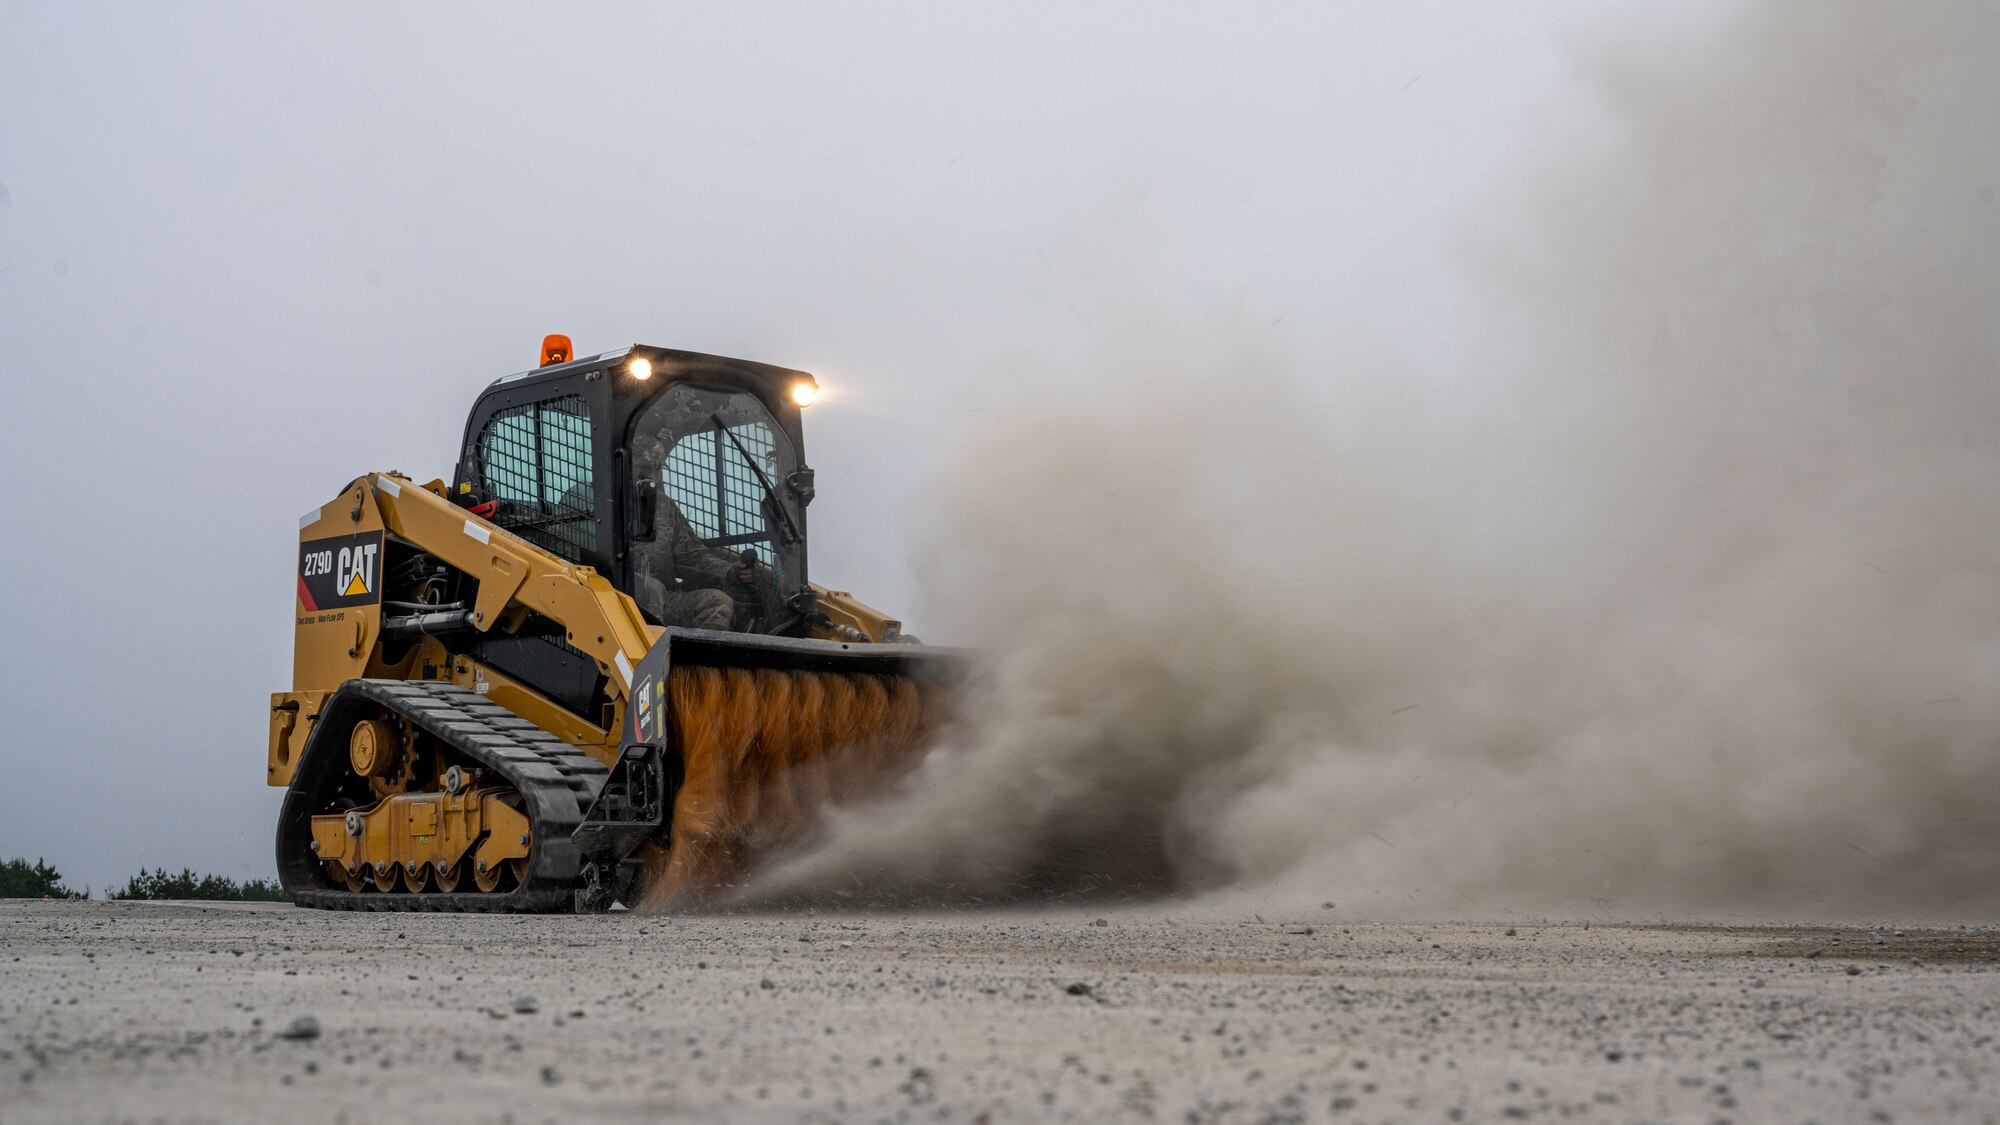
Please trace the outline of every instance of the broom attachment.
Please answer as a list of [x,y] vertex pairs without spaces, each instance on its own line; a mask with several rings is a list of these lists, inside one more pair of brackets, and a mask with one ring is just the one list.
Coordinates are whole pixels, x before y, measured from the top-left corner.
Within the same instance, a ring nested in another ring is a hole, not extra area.
[[868,795],[914,761],[941,720],[946,700],[942,686],[894,674],[683,665],[671,667],[666,681],[670,743],[682,756],[683,777],[665,842],[651,841],[641,853],[641,908],[686,908],[710,901],[743,882],[763,858],[805,839],[825,807]]

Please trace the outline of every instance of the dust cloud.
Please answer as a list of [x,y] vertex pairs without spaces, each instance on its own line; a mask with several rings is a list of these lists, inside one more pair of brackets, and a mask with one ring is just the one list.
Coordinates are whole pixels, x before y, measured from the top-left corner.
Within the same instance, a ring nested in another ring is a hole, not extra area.
[[2000,898],[2000,170],[1989,121],[2000,100],[2000,11],[1979,0],[1900,4],[1790,0],[1735,7],[1719,29],[1627,11],[1614,37],[1574,49],[1619,138],[1584,157],[1547,156],[1465,222],[1464,257],[1491,314],[1456,326],[1486,359],[1462,372],[1401,371],[1371,359],[1299,369],[1229,328],[1134,325],[1101,360],[1133,374],[1121,386],[1025,402],[976,431],[936,490],[924,567],[933,620],[991,654],[963,720],[890,797],[832,813],[817,847],[768,870],[748,898],[952,903],[1205,892],[1380,916],[1502,913],[1975,917]]

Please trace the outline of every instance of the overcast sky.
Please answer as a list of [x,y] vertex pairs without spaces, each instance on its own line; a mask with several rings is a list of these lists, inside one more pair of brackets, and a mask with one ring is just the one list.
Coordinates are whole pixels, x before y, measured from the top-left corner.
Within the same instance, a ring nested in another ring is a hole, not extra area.
[[277,792],[262,786],[268,692],[288,687],[296,517],[364,470],[446,474],[471,400],[490,379],[531,365],[544,332],[568,332],[584,354],[641,341],[814,370],[829,393],[807,416],[808,452],[822,486],[812,513],[814,577],[924,624],[905,542],[911,489],[1019,370],[1105,350],[1104,327],[1134,311],[1179,320],[1226,317],[1257,326],[1276,354],[1323,358],[1356,333],[1453,370],[1454,238],[1511,168],[1553,143],[1589,143],[1591,118],[1568,74],[1564,44],[1630,17],[1635,6],[1567,0],[1173,6],[927,5],[338,6],[0,3],[0,365],[9,401],[0,414],[6,544],[0,855],[47,856],[72,881],[102,888],[145,864],[269,876]]

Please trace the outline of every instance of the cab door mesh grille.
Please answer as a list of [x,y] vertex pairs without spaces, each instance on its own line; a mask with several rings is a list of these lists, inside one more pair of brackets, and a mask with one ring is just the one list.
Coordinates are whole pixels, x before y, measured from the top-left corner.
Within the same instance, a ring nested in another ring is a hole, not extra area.
[[482,494],[500,503],[494,522],[567,559],[582,562],[597,546],[591,422],[583,397],[571,394],[496,412],[486,423],[477,442],[475,471]]

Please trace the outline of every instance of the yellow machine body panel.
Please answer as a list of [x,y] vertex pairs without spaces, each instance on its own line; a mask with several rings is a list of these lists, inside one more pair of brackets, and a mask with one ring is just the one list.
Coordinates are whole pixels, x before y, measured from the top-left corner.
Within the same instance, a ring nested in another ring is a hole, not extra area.
[[[326,694],[346,680],[357,678],[420,678],[421,668],[433,668],[433,678],[471,688],[607,763],[617,757],[623,698],[630,672],[662,630],[645,622],[634,603],[589,568],[569,563],[444,500],[441,481],[422,486],[388,474],[370,474],[301,522],[293,691],[273,694],[267,783],[287,785]],[[568,642],[594,658],[607,678],[613,703],[597,724],[577,717],[506,674],[463,655],[453,656],[427,638],[391,664],[379,651],[385,531],[479,580],[479,595],[470,612],[474,627],[504,629],[529,610],[569,626]]]

